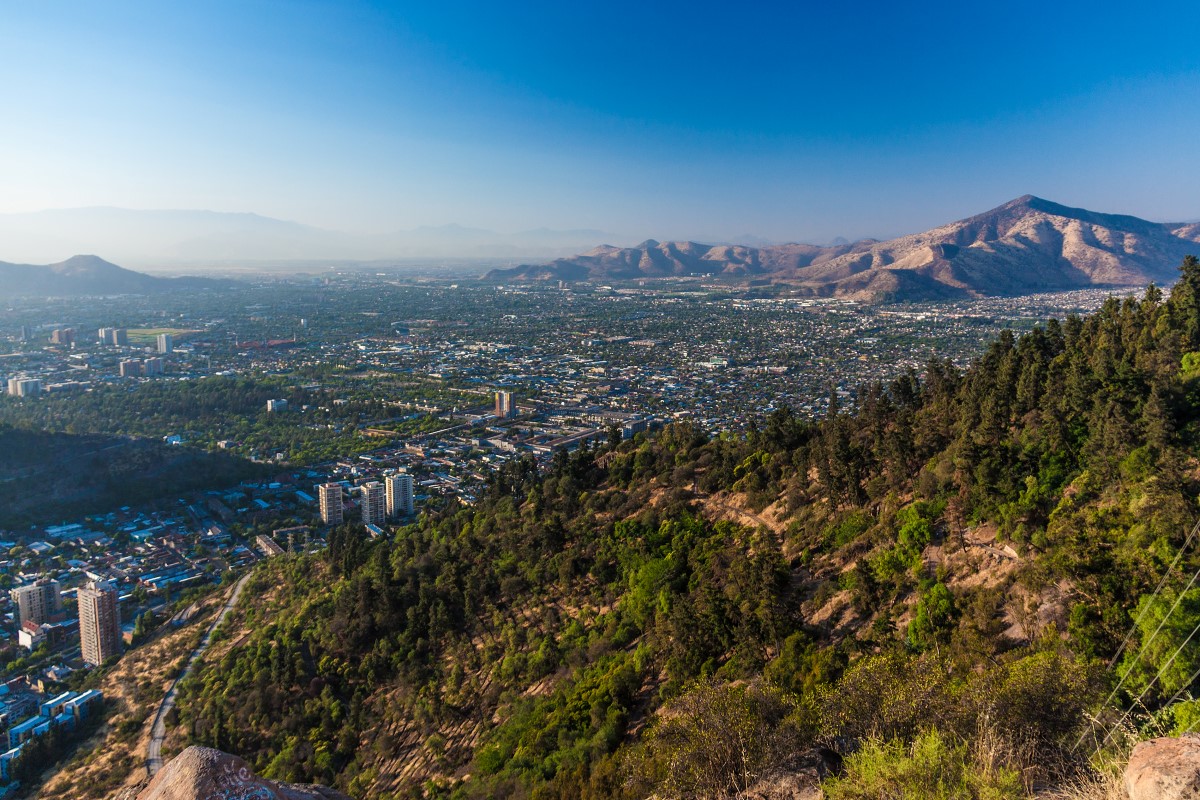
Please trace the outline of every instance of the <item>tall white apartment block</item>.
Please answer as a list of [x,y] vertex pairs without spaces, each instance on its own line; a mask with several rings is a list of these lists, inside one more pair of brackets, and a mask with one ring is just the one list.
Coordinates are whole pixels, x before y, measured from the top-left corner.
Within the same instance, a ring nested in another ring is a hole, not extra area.
[[413,512],[413,477],[405,472],[387,476],[386,481],[387,513],[389,517],[410,516]]

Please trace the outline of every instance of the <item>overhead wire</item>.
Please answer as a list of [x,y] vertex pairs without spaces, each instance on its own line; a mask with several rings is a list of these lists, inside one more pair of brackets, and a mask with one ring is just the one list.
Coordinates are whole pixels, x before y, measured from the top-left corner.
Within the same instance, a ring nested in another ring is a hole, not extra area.
[[[1180,561],[1200,530],[1200,519],[1197,519],[1181,547],[1130,627],[1122,643],[1108,664],[1109,668],[1113,666],[1132,640],[1142,621],[1153,605],[1153,601],[1160,595]],[[1192,577],[1185,589],[1177,597],[1171,608],[1163,618],[1148,641],[1142,646],[1121,678],[1102,705],[1107,706],[1115,697],[1158,635],[1169,618],[1181,602],[1184,594],[1190,589],[1200,575],[1199,569]],[[1074,753],[1083,743],[1087,737],[1085,731],[1070,751]],[[1108,729],[1104,742],[1108,741],[1115,729]]]
[[1168,660],[1157,672],[1155,676],[1135,699],[1121,717],[1109,730],[1105,738],[1097,748],[1098,752],[1111,738],[1116,729],[1130,717],[1134,707],[1140,705],[1147,694],[1158,682],[1174,662],[1179,655],[1200,630],[1200,624],[1197,624],[1185,640],[1174,652]]
[[[1200,520],[1197,520],[1180,549],[1151,594],[1152,600],[1159,595],[1181,559],[1200,529]],[[1109,669],[1113,666],[1128,646],[1142,620],[1150,608],[1150,602],[1139,612],[1138,616],[1130,627],[1124,639],[1116,652],[1110,659],[1108,663]],[[1116,692],[1109,696],[1110,701]]]

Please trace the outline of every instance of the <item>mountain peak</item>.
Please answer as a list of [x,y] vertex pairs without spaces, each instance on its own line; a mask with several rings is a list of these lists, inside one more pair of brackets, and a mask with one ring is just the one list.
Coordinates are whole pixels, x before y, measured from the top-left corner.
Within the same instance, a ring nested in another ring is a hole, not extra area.
[[595,248],[584,258],[562,258],[548,265],[492,271],[489,277],[507,280],[617,280],[708,275],[732,281],[762,279],[793,285],[797,291],[865,300],[905,300],[1017,295],[1094,286],[1129,287],[1171,282],[1183,257],[1196,251],[1200,234],[1195,226],[1174,225],[1068,207],[1027,193],[988,211],[925,231],[882,242],[867,240],[830,246],[777,245],[758,247],[713,246],[677,241],[664,244],[652,239],[628,249]]
[[122,269],[122,268],[96,255],[88,254],[78,254],[56,264],[50,265],[52,269],[64,270],[97,269]]
[[226,285],[223,281],[201,278],[161,278],[126,269],[95,255],[83,254],[73,256],[59,263],[46,265],[16,264],[0,262],[0,297],[31,295],[53,296],[128,294],[147,294],[174,288],[187,289],[216,288]]
[[1057,204],[1031,194],[1025,194],[970,218],[984,217],[999,214],[1009,214],[1013,212],[1038,211],[1045,211],[1047,207],[1059,207]]

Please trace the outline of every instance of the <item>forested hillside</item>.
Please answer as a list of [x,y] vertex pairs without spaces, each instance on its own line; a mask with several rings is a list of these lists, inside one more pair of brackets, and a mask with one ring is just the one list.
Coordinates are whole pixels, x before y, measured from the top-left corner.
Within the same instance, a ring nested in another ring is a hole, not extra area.
[[[252,378],[217,376],[187,381],[155,381],[133,385],[101,385],[85,394],[43,395],[35,401],[0,396],[0,424],[20,429],[85,434],[116,434],[157,439],[169,435],[179,435],[189,447],[216,449],[218,441],[227,440],[232,452],[266,458],[281,452],[290,463],[309,463],[369,449],[373,444],[356,434],[356,426],[366,419],[387,416],[381,403],[363,400],[338,406],[326,394],[302,389],[278,377]],[[271,414],[266,411],[267,399],[286,398],[297,409],[312,403],[312,408],[304,414]]]
[[1010,797],[1084,778],[1127,745],[1128,733],[1186,730],[1200,717],[1189,690],[1200,671],[1200,588],[1188,580],[1200,565],[1188,534],[1197,516],[1200,385],[1200,263],[1189,257],[1168,300],[1154,287],[1142,299],[1111,300],[1095,315],[1048,324],[1018,339],[1004,334],[966,372],[937,361],[888,385],[868,386],[816,423],[779,411],[742,434],[710,438],[686,425],[558,458],[544,475],[526,461],[508,465],[476,508],[447,507],[379,542],[352,525],[338,530],[323,556],[280,558],[261,568],[212,660],[184,685],[179,718],[193,740],[241,755],[268,777],[335,783],[356,796],[716,797],[805,766],[818,745],[825,764],[844,758],[844,770],[824,786],[835,799],[879,796]]
[[33,523],[59,523],[82,515],[107,511],[120,506],[168,498],[173,500],[183,493],[227,485],[269,474],[268,468],[230,454],[170,446],[160,441],[98,434],[72,434],[15,428],[0,421],[0,527],[16,531]]

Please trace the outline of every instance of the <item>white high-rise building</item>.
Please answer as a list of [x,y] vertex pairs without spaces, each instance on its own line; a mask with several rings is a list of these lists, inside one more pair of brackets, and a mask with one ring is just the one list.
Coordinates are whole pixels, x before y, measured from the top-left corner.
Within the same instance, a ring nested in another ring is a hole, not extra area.
[[27,397],[41,395],[41,381],[38,379],[15,377],[8,380],[8,394],[12,396]]
[[410,516],[413,512],[413,477],[405,472],[386,477],[387,514],[391,517]]
[[157,335],[157,352],[161,354],[169,354],[173,352],[173,339],[171,334],[165,333]]
[[48,577],[43,577],[30,584],[10,589],[10,596],[18,611],[18,626],[29,621],[39,624],[46,622],[62,609],[60,587],[59,582]]
[[326,525],[341,525],[344,519],[342,488],[339,483],[328,483],[320,486],[318,490],[321,520]]
[[362,524],[367,525],[373,524],[380,525],[386,521],[385,486],[377,481],[372,481],[361,485],[361,504]]
[[117,589],[110,583],[105,581],[97,582],[93,581],[77,591],[82,655],[85,662],[95,666],[118,654],[121,646],[120,616]]

